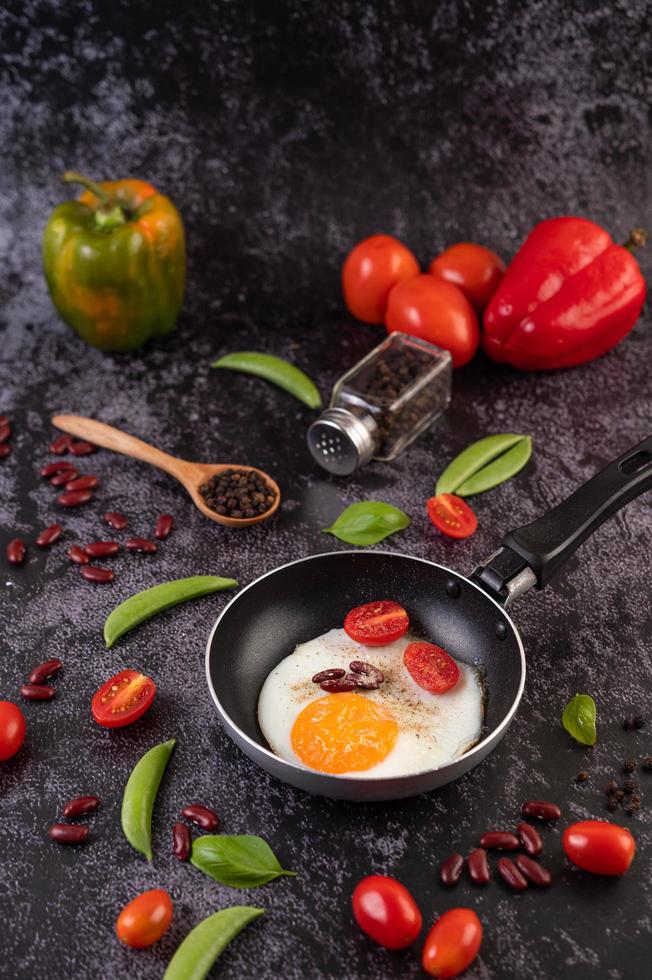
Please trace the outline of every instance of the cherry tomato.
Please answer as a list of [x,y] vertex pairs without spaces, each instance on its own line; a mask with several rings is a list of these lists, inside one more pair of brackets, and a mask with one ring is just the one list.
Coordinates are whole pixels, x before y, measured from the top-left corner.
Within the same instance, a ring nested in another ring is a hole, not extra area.
[[358,319],[368,323],[378,324],[384,321],[389,293],[396,284],[405,279],[418,276],[420,271],[416,258],[401,242],[391,236],[378,234],[363,240],[350,252],[344,264],[342,274],[342,287],[347,308]]
[[127,669],[109,679],[101,686],[92,699],[92,713],[96,722],[106,728],[114,728],[126,726],[140,718],[151,707],[156,691],[156,685],[150,678],[136,671]]
[[382,600],[356,607],[347,614],[344,621],[344,630],[350,638],[359,643],[371,646],[380,646],[390,643],[404,635],[409,627],[409,620],[408,615],[404,608],[394,601]]
[[464,539],[474,534],[477,528],[477,517],[465,500],[453,494],[440,494],[431,498],[427,502],[427,513],[432,523],[443,533],[447,536],[456,539]]
[[477,317],[472,306],[458,287],[428,274],[422,274],[399,283],[392,290],[389,296],[385,321],[387,332],[400,331],[419,337],[451,352],[453,367],[461,367],[471,360],[477,349],[480,336]]
[[168,893],[162,889],[153,889],[141,893],[124,907],[117,918],[115,927],[118,938],[126,945],[133,948],[142,948],[149,947],[160,939],[169,928],[173,915],[173,904]]
[[0,701],[0,761],[4,761],[14,756],[19,750],[24,742],[26,727],[24,715],[18,706],[11,702],[5,701]]
[[422,966],[426,973],[437,978],[454,978],[468,968],[478,954],[482,940],[483,931],[481,922],[474,910],[466,908],[454,908],[444,913],[435,923],[426,937],[422,958]]
[[630,868],[636,849],[636,844],[629,830],[613,823],[599,820],[586,820],[571,825],[564,831],[562,841],[564,850],[568,858],[581,869],[598,875],[617,876],[624,874]]
[[409,643],[404,650],[403,661],[406,668],[417,684],[424,689],[433,693],[443,693],[455,686],[459,679],[460,673],[458,665],[450,655],[442,648],[435,644],[423,641]]
[[380,875],[372,875],[362,879],[355,888],[352,898],[354,918],[360,928],[375,941],[386,948],[394,950],[401,949],[411,944],[417,937],[422,927],[422,915],[413,897],[406,887],[394,878]]
[[481,313],[488,304],[503,276],[506,266],[502,259],[495,253],[486,247],[472,243],[462,242],[448,248],[430,263],[429,274],[458,286],[475,309]]

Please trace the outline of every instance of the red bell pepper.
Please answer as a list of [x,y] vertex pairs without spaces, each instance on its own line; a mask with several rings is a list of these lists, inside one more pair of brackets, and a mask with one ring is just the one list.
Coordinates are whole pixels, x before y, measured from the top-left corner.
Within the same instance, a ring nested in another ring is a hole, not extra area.
[[646,285],[637,262],[627,247],[615,244],[608,233],[595,223],[578,217],[559,217],[540,222],[533,229],[511,263],[485,311],[483,345],[491,359],[525,370],[545,370],[574,366],[592,360],[618,344],[632,328],[640,313],[646,295]]

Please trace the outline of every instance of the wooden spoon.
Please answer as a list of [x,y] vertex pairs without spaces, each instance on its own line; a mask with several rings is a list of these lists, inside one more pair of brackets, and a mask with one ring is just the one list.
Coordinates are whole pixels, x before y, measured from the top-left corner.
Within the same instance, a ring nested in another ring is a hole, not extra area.
[[[55,415],[52,419],[53,425],[66,433],[89,441],[99,446],[140,460],[155,466],[176,478],[186,489],[198,509],[211,520],[230,527],[245,527],[265,520],[274,514],[280,504],[280,490],[275,481],[263,471],[254,467],[237,464],[206,464],[188,461],[171,456],[135,437],[113,427],[89,418],[73,415]],[[248,518],[235,518],[219,514],[209,507],[198,489],[213,476],[231,468],[256,473],[265,481],[275,495],[275,501],[264,513]]]

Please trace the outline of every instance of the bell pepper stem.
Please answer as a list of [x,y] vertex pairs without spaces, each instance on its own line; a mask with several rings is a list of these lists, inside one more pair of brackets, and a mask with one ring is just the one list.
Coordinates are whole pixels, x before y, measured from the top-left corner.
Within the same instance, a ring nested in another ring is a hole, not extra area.
[[62,176],[62,180],[67,183],[79,183],[96,196],[102,204],[108,204],[110,200],[108,193],[95,181],[76,172],[72,171],[66,171]]
[[646,229],[639,227],[633,227],[630,232],[628,240],[624,243],[623,247],[631,252],[633,252],[635,248],[646,246],[648,235]]
[[95,221],[98,229],[108,231],[126,222],[127,218],[122,207],[114,201],[104,188],[95,181],[76,172],[66,171],[62,176],[63,181],[67,183],[80,183],[99,199],[100,205],[95,211]]

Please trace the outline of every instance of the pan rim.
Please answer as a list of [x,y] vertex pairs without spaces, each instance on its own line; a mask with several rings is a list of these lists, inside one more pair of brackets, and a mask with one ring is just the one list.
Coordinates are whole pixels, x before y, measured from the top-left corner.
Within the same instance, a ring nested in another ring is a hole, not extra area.
[[521,674],[518,690],[507,713],[501,722],[467,752],[443,766],[391,777],[375,777],[375,781],[400,784],[431,773],[444,773],[450,768],[459,764],[462,759],[466,761],[480,754],[479,763],[487,753],[482,750],[499,741],[515,715],[523,695],[527,667],[524,646],[517,626],[504,607],[472,580],[450,568],[437,562],[400,552],[381,549],[377,551],[368,549],[345,549],[341,551],[329,551],[307,556],[284,563],[258,576],[231,598],[219,614],[210,632],[206,645],[205,666],[207,684],[213,701],[224,726],[250,747],[255,754],[260,753],[276,766],[286,767],[291,771],[305,775],[307,773],[342,784],[349,784],[357,786],[374,783],[374,777],[358,777],[345,774],[321,773],[280,757],[244,732],[233,720],[220,701],[212,682],[210,667],[211,648],[214,634],[230,607],[239,599],[242,594],[270,575],[294,565],[321,558],[343,555],[372,554],[404,558],[438,568],[461,579],[481,593],[483,597],[493,603],[510,624],[517,642],[521,661]]

